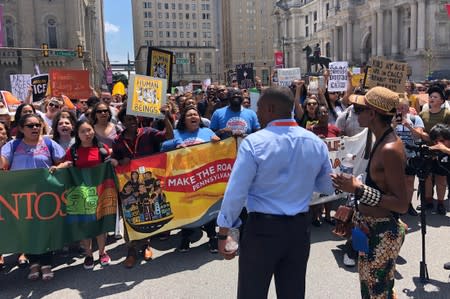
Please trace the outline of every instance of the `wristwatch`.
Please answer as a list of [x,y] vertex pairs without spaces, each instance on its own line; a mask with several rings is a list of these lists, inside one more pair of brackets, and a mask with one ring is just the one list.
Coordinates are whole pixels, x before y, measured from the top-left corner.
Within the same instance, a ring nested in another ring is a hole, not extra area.
[[217,234],[218,241],[219,240],[226,240],[228,236],[229,235]]

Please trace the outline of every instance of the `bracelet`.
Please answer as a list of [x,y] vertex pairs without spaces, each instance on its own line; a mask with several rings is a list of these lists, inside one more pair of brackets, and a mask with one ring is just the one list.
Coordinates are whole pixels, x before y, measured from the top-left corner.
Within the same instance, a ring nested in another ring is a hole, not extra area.
[[218,241],[219,240],[226,240],[228,236],[228,235],[217,234]]
[[370,187],[366,185],[362,185],[356,189],[354,195],[355,193],[355,198],[361,202],[362,203],[373,207],[378,205],[380,201],[382,196],[380,191],[374,188]]

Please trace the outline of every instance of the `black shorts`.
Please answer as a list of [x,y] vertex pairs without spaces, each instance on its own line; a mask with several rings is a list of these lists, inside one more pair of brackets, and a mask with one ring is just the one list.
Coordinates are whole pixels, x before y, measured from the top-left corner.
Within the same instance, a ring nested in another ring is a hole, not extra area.
[[405,175],[411,176],[415,176],[417,173],[415,169],[407,163],[406,167],[405,168]]
[[446,176],[450,175],[450,173],[448,172],[450,169],[450,163],[448,162],[440,162],[439,164],[437,160],[433,160],[432,170],[432,174],[442,176]]

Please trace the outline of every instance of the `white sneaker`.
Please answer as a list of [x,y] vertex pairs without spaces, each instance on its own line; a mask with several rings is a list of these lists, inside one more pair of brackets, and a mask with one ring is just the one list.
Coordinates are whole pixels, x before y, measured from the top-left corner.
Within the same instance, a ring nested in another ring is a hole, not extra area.
[[356,264],[355,260],[350,258],[346,252],[344,255],[343,261],[344,265],[350,267],[354,267]]

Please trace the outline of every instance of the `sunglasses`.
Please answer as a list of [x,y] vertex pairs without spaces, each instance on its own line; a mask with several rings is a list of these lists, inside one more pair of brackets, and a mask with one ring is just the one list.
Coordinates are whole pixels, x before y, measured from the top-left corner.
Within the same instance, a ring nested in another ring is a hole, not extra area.
[[109,113],[109,110],[107,109],[103,109],[105,110],[97,110],[96,113],[98,114],[105,113]]
[[308,105],[306,106],[315,106],[319,104],[315,102],[310,102],[306,104]]
[[360,114],[364,111],[369,109],[368,108],[362,107],[354,106],[354,110],[355,114]]
[[57,108],[56,109],[60,108],[60,106],[56,104],[53,103],[49,103],[48,106],[53,107]]
[[39,123],[34,123],[30,124],[25,124],[24,126],[31,129],[36,128],[41,128],[42,125]]

